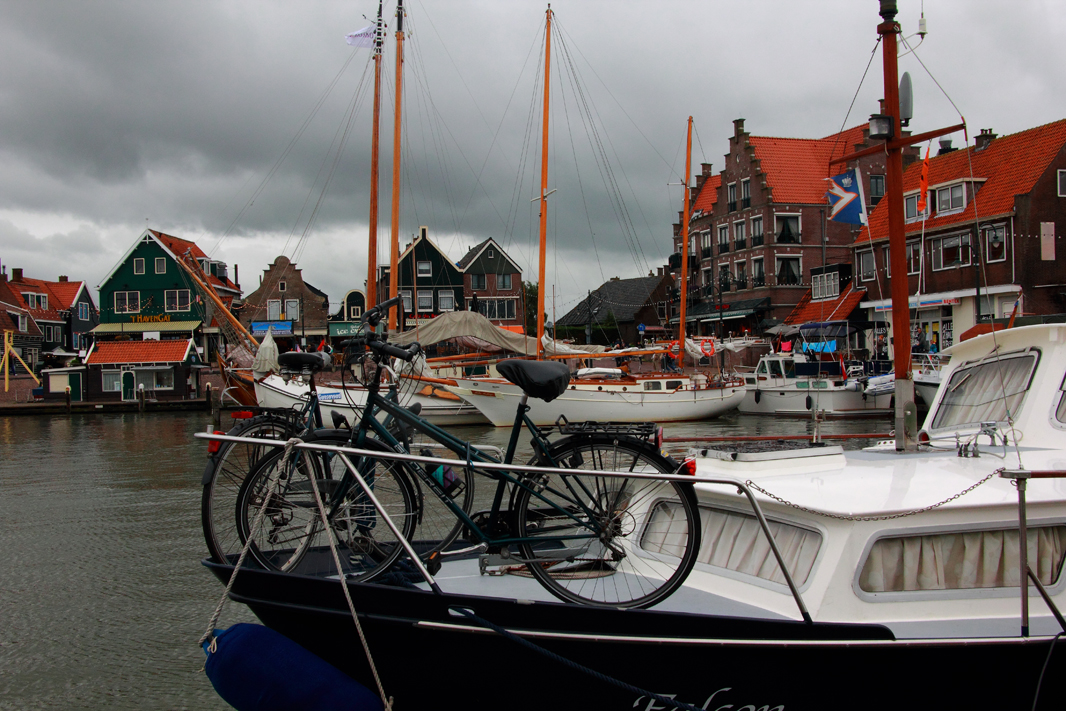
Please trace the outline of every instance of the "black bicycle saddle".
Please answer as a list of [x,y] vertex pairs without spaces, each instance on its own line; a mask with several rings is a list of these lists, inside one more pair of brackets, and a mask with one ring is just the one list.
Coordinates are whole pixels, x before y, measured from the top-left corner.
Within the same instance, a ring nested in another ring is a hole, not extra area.
[[518,359],[510,359],[497,363],[496,368],[498,373],[510,382],[520,387],[528,395],[549,402],[557,398],[567,389],[570,379],[569,367],[563,363],[555,361],[534,361]]

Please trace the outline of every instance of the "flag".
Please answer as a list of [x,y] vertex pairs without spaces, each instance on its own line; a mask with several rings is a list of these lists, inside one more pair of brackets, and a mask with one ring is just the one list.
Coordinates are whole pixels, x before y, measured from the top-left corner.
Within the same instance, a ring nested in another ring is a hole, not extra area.
[[864,226],[867,222],[867,217],[860,173],[857,168],[827,179],[831,184],[827,194],[831,206],[829,216],[830,220]]
[[346,35],[346,41],[348,45],[360,48],[373,48],[375,37],[375,25],[371,25]]
[[928,144],[922,165],[920,179],[920,185],[917,208],[919,214],[924,214],[926,210],[929,170],[929,146]]

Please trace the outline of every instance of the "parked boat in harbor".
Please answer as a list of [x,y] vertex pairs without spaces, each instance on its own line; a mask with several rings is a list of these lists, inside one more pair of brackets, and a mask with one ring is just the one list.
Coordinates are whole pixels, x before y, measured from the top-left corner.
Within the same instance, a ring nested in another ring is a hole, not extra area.
[[877,395],[867,395],[862,382],[841,368],[841,360],[821,361],[802,354],[772,353],[761,357],[753,372],[742,374],[745,385],[745,395],[739,406],[739,411],[744,413],[795,416],[809,416],[812,411],[824,412],[826,417],[886,417],[891,415],[892,391]]

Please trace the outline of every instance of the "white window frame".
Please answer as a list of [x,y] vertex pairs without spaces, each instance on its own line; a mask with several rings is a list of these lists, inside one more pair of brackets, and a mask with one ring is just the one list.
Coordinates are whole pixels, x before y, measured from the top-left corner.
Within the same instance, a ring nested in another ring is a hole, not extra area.
[[[936,197],[927,193],[926,207],[923,212],[919,212],[917,208],[919,197],[919,193],[914,193],[909,195],[905,196],[904,200],[905,204],[905,223],[911,223],[923,220],[929,215],[931,203]],[[908,214],[908,210],[913,203],[914,215]],[[935,191],[929,191],[930,194]]]
[[412,292],[409,290],[400,290],[398,295],[402,297],[402,303],[405,315],[413,313],[412,308]]
[[134,258],[133,269],[135,275],[145,275],[145,258]]
[[281,292],[285,292],[286,290],[286,283],[284,280],[280,280],[278,284],[278,291]]
[[292,321],[301,321],[301,305],[299,299],[286,299],[284,303],[284,308],[285,320]]
[[48,299],[47,295],[41,294],[37,294],[37,308],[43,310],[48,310]]
[[733,222],[734,244],[746,238],[746,222],[744,221]]
[[[775,255],[775,265],[774,273],[775,283],[779,286],[785,286],[794,287],[802,285],[802,276],[803,272],[802,263],[802,257],[799,255]],[[793,260],[798,263],[797,276],[797,282],[794,284],[782,284],[777,282],[778,275],[780,274],[780,263],[786,260]]]
[[156,257],[154,263],[154,274],[166,274],[166,257]]
[[[875,280],[876,276],[876,258],[873,249],[859,251],[858,256],[860,280],[866,282]],[[869,256],[870,266],[869,272],[865,269],[864,260]]]
[[267,302],[267,321],[276,321],[281,320],[282,310],[282,301],[279,299],[269,299]]
[[455,299],[454,292],[450,289],[446,289],[444,290],[439,290],[437,296],[437,304],[438,302],[440,312],[455,311]]
[[718,245],[728,245],[729,239],[729,224],[718,225]]
[[[734,285],[738,288],[750,288],[747,282],[747,260],[739,260],[734,262]],[[741,277],[741,272],[744,272],[745,285],[742,287],[736,286]]]
[[[870,198],[880,198],[885,196],[885,175],[881,174],[872,174],[869,176],[870,180]],[[875,191],[874,186],[876,181],[880,186],[880,191]]]
[[1066,197],[1066,169],[1059,169],[1057,172],[1057,193],[1058,197]]
[[89,314],[89,307],[88,303],[84,302],[79,302],[78,307],[78,319],[84,321],[88,321],[90,317]]
[[362,313],[362,307],[353,305],[349,307],[349,319],[357,319],[361,317]]
[[[191,310],[191,294],[189,289],[171,289],[164,292],[164,303],[166,312],[187,312]],[[185,296],[185,307],[181,308],[181,295],[183,292]],[[171,295],[174,294],[174,307],[171,309]]]
[[[416,292],[417,298],[417,308],[419,313],[431,312],[434,310],[433,306],[434,302],[432,289],[424,290],[421,289]],[[429,301],[424,303],[424,299]]]
[[741,200],[746,199],[750,200],[751,195],[750,190],[750,179],[745,179],[741,181]]
[[[763,219],[760,215],[760,217],[753,217],[751,221],[752,223],[752,227],[751,236],[753,240],[756,237],[764,237],[763,226]],[[758,226],[758,230],[756,233],[756,226]]]
[[488,249],[486,254],[486,258],[491,259],[495,257],[494,252],[492,249]]
[[756,273],[755,265],[758,264],[761,268],[761,277],[764,283],[760,286],[765,286],[766,282],[765,259],[761,257],[751,259],[752,267],[751,276],[752,284],[752,288],[759,288],[755,285]]
[[76,349],[80,349],[81,345],[81,341],[80,334],[75,331],[72,335],[72,348]]
[[734,209],[737,201],[737,186],[735,182],[727,185],[727,202],[734,204]]
[[25,314],[19,313],[13,315],[17,317],[18,327],[20,332],[28,332],[28,316]]
[[[114,313],[118,314],[123,313],[140,313],[140,300],[139,291],[116,291],[113,296],[114,308]],[[129,294],[135,294],[137,301],[137,308],[132,310],[129,306]],[[119,296],[120,294],[124,296],[125,304],[125,308],[120,308],[119,303]]]
[[[949,215],[958,213],[965,209],[967,202],[967,196],[964,182],[937,188],[935,192],[937,212],[938,215]],[[948,207],[945,209],[941,209],[942,194],[945,194]],[[957,188],[959,192],[959,205],[955,204],[956,197],[955,192]]]
[[497,275],[497,288],[500,290],[508,290],[512,289],[512,275],[509,273]]
[[[968,233],[959,233],[931,239],[932,259],[932,271],[944,271],[952,269],[970,266],[972,263],[972,246],[970,242],[971,235]],[[967,259],[958,265],[950,264],[944,264],[943,254],[944,246],[944,242],[951,240],[959,240],[958,248],[961,254],[964,239],[967,249]]]
[[891,254],[890,245],[886,245],[882,246],[882,260],[884,267],[886,278],[891,278]]
[[416,277],[432,277],[432,264],[430,260],[416,261]]
[[[778,218],[795,218],[797,226],[796,231],[796,241],[794,244],[802,244],[802,213],[774,213],[774,242],[778,244],[779,233],[776,226]],[[786,245],[790,243],[782,243]]]
[[[923,256],[922,242],[914,240],[916,241],[908,241],[906,244],[907,254],[908,275],[915,275],[921,272]],[[917,254],[918,258],[916,262],[916,266],[912,271],[912,264],[911,257],[913,248],[917,248]]]
[[485,274],[471,274],[471,291],[484,291],[487,287],[487,279]]
[[[982,236],[984,251],[985,263],[991,263],[1002,262],[1006,260],[1007,247],[1006,246],[1006,224],[1000,224],[982,228]],[[994,260],[991,256],[991,234],[999,232],[1002,238],[1001,245],[1002,255]]]
[[[103,370],[101,382],[102,392],[121,392],[122,388],[121,379],[122,381],[122,370]],[[108,387],[109,383],[109,376],[114,376],[114,377],[111,383],[112,387]]]

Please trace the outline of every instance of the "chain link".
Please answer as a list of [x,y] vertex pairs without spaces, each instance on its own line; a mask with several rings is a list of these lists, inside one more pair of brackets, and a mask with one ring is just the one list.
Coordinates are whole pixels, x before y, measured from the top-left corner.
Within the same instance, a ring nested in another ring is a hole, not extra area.
[[907,517],[926,512],[940,507],[960,498],[984,484],[996,476],[999,470],[993,472],[974,484],[954,495],[938,503],[921,508],[889,515],[879,516],[856,516],[828,513],[805,507],[788,501],[760,487],[750,480],[745,482],[748,487],[759,492],[780,503],[797,510],[816,515],[839,520],[860,522],[883,521]]

